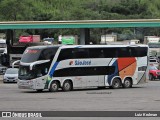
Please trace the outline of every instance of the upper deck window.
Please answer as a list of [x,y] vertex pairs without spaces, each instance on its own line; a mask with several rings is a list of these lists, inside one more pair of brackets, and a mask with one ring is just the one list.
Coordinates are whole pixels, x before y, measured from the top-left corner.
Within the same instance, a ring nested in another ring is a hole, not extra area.
[[21,59],[22,62],[29,63],[34,62],[40,60],[44,60],[53,59],[55,54],[56,54],[56,50],[57,52],[58,46],[57,48],[55,47],[51,48],[40,49],[36,48],[38,49],[32,48],[27,48],[24,52]]

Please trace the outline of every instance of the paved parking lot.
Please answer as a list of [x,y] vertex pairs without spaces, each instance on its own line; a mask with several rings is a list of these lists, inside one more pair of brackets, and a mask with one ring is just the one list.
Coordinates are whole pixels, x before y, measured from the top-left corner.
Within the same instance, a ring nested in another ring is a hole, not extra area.
[[160,81],[158,80],[156,81],[150,81],[146,84],[140,85],[136,85],[129,89],[110,89],[108,88],[99,90],[95,88],[91,89],[80,90],[76,90],[68,92],[58,91],[60,92],[53,93],[46,91],[39,93],[36,92],[31,90],[21,90],[17,88],[17,84],[13,83],[6,83],[4,84],[1,80],[0,85],[0,111],[160,111]]

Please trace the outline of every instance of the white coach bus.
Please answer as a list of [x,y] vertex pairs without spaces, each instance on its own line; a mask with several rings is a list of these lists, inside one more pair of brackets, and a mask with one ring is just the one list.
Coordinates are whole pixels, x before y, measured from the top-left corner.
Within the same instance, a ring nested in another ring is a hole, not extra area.
[[31,89],[39,91],[46,89],[53,92],[58,90],[60,88],[65,91],[69,91],[75,88],[85,88],[94,87],[103,88],[107,86],[115,89],[121,87],[128,88],[132,87],[133,84],[144,83],[146,82],[146,72],[148,64],[148,45],[70,45],[68,46],[42,46],[28,47],[23,54],[20,61],[19,74],[18,87],[21,89]]

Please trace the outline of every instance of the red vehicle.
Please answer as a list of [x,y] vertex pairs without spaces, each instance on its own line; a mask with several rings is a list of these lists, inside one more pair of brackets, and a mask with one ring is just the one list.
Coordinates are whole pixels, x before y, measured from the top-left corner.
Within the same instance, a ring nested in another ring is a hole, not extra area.
[[149,80],[151,80],[160,79],[160,70],[158,70],[158,68],[154,66],[150,66],[149,69]]
[[30,35],[28,36],[20,36],[19,41],[21,43],[35,43],[40,42],[40,35]]

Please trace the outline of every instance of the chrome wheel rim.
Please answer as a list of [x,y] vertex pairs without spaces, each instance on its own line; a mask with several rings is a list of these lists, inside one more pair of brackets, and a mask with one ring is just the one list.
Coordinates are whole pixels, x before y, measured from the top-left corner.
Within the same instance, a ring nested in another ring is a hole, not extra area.
[[128,87],[130,86],[130,81],[126,80],[125,82],[125,86]]
[[70,88],[70,84],[69,83],[65,83],[64,86],[66,90],[69,90]]
[[57,84],[52,84],[52,88],[53,90],[57,90],[58,87]]
[[113,85],[114,85],[115,88],[119,87],[119,82],[117,81],[115,81]]

